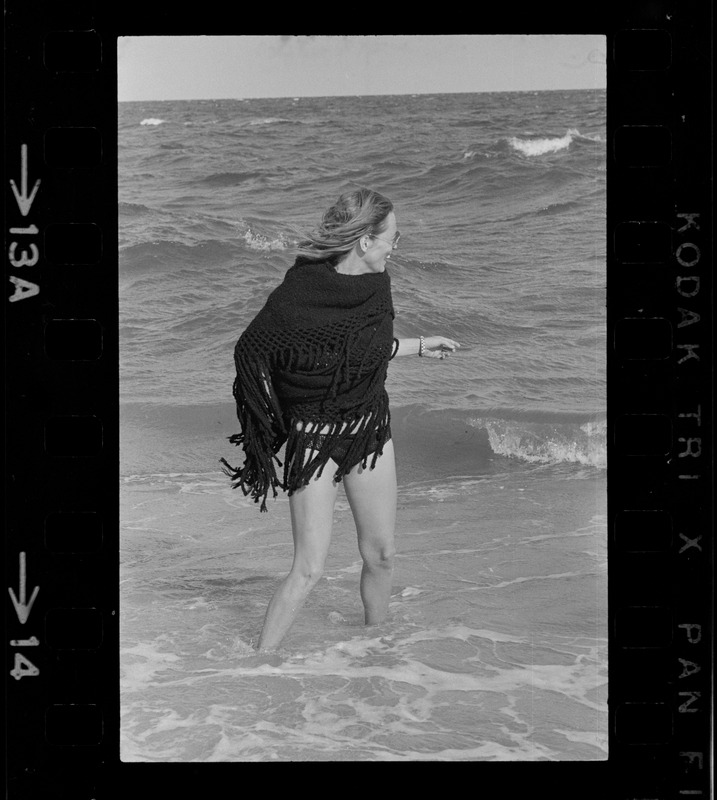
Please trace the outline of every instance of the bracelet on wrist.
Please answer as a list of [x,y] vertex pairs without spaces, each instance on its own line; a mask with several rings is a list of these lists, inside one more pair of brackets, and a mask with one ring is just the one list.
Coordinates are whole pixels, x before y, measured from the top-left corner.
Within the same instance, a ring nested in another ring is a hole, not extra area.
[[424,356],[425,348],[425,341],[424,336],[421,335],[419,338],[419,349],[418,353],[419,357],[423,357]]

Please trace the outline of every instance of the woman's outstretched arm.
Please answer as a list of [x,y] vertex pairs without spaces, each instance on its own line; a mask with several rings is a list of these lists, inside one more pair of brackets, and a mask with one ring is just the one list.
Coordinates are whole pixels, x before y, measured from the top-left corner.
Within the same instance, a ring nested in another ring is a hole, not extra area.
[[[423,356],[432,357],[445,358],[461,346],[459,343],[451,339],[440,336],[431,336],[429,337],[423,337]],[[395,356],[410,355],[416,355],[420,353],[421,345],[421,337],[417,338],[403,338],[398,340],[398,348]]]

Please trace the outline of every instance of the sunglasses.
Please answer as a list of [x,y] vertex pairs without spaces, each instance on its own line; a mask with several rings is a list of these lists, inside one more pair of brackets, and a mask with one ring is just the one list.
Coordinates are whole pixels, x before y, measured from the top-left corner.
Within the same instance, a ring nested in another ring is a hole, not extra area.
[[400,239],[401,235],[400,231],[396,231],[396,232],[392,240],[385,239],[385,238],[374,234],[370,234],[371,238],[379,239],[392,245],[393,248],[397,247],[398,243]]

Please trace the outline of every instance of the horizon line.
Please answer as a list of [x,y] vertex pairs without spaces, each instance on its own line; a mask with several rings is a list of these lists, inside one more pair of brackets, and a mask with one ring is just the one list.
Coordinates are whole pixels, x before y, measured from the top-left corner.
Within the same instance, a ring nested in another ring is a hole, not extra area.
[[118,103],[137,102],[215,102],[226,101],[271,100],[330,99],[340,97],[415,97],[424,96],[488,94],[524,93],[531,94],[546,92],[605,91],[607,87],[572,87],[570,88],[521,89],[498,89],[467,91],[415,92],[353,94],[311,95],[283,95],[236,97],[222,97],[206,98],[198,97],[129,99],[117,100]]

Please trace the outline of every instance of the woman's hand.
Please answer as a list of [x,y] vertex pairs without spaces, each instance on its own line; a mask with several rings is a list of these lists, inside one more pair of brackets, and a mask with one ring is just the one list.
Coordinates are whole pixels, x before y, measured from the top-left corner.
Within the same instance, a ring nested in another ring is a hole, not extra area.
[[425,357],[429,357],[442,359],[447,357],[457,349],[460,348],[460,344],[452,339],[440,336],[431,336],[429,337],[423,337],[423,347],[421,350],[421,337],[417,338],[405,338],[398,340],[398,346],[395,356],[422,355]]
[[460,344],[452,339],[440,336],[431,336],[424,339],[425,348],[423,353],[424,357],[430,357],[442,359],[449,357],[456,349],[460,348]]

